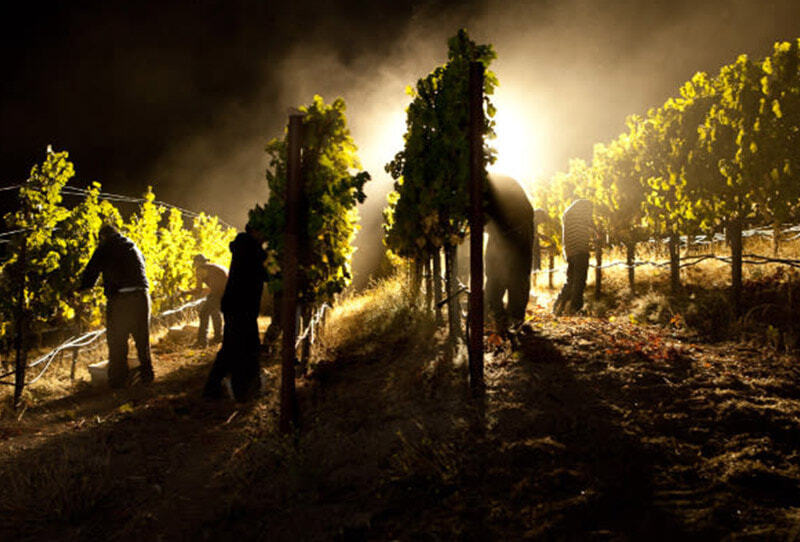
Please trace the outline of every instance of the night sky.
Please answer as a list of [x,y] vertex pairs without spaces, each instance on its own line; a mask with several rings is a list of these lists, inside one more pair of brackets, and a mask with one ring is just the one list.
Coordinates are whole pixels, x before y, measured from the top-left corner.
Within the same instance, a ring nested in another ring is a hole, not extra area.
[[[214,132],[223,113],[233,107],[250,107],[264,129],[252,138],[259,148],[280,129],[272,119],[293,104],[276,103],[280,74],[272,69],[295,44],[320,40],[345,62],[369,48],[374,51],[389,47],[413,12],[409,3],[342,2],[334,6],[326,2],[253,2],[244,1],[80,2],[49,3],[4,3],[1,32],[3,77],[0,113],[2,132],[0,143],[0,183],[15,184],[26,177],[31,165],[41,160],[47,145],[69,150],[78,172],[77,185],[99,179],[106,190],[137,194],[153,183],[160,198],[181,203],[196,202],[187,193],[195,182],[158,175],[155,168],[169,153],[199,135]],[[223,163],[231,151],[228,132],[207,151]],[[257,119],[250,118],[235,137],[249,136]],[[224,213],[231,210],[207,202],[210,209]],[[252,178],[245,181],[252,189]]]
[[[760,58],[768,54],[774,40],[800,37],[800,3],[795,0],[712,0],[708,1],[568,0],[453,2],[219,2],[170,0],[159,2],[109,2],[5,3],[0,17],[3,79],[0,97],[0,185],[12,185],[25,179],[31,166],[42,160],[47,144],[69,151],[78,171],[75,186],[99,180],[107,191],[139,196],[150,183],[160,199],[197,210],[212,211],[241,228],[248,208],[266,197],[264,144],[283,129],[288,108],[309,102],[316,91],[330,101],[341,94],[348,102],[348,117],[365,166],[376,180],[370,191],[377,211],[390,184],[381,166],[400,148],[406,87],[445,60],[446,38],[465,25],[476,41],[493,43],[500,56],[494,67],[501,85],[496,101],[502,113],[529,128],[513,140],[533,164],[521,165],[524,176],[547,176],[565,167],[570,156],[588,158],[594,142],[610,140],[623,130],[625,116],[660,104],[697,70],[714,72],[741,52]],[[376,211],[365,209],[365,223],[370,229],[377,224]],[[391,138],[384,133],[390,123],[394,131]]]

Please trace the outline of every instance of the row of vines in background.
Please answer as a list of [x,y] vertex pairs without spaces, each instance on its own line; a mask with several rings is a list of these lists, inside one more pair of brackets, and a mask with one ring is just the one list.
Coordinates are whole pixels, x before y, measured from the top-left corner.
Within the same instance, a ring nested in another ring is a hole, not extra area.
[[774,251],[777,255],[782,223],[800,221],[800,40],[776,43],[770,56],[755,62],[743,54],[713,77],[701,71],[680,87],[678,94],[642,116],[632,115],[626,121],[627,131],[609,143],[595,145],[591,161],[571,160],[568,170],[534,185],[533,202],[550,216],[539,229],[557,248],[560,243],[560,215],[573,199],[581,197],[593,200],[597,230],[596,249],[599,255],[608,244],[627,247],[628,259],[633,262],[637,243],[652,238],[668,240],[672,289],[680,288],[680,237],[688,239],[724,231],[731,246],[733,302],[739,304],[742,279],[742,229],[752,226],[773,226]]
[[44,163],[34,166],[28,179],[19,189],[17,210],[6,215],[3,220],[9,230],[20,230],[18,234],[7,237],[6,259],[0,265],[0,319],[0,341],[14,333],[10,327],[16,319],[20,303],[20,279],[26,277],[24,305],[29,330],[34,331],[56,327],[91,328],[101,323],[104,300],[100,286],[80,294],[75,292],[82,271],[97,245],[97,233],[103,222],[112,223],[133,240],[143,253],[155,313],[167,307],[194,284],[193,254],[202,253],[215,262],[226,266],[230,260],[229,245],[236,231],[221,224],[218,218],[201,213],[194,216],[190,224],[177,208],[168,209],[156,202],[152,188],[148,189],[137,209],[126,222],[113,203],[102,198],[100,184],[95,182],[85,191],[84,199],[71,207],[65,204],[64,197],[72,195],[67,184],[76,174],[67,152],[55,152],[48,148]]

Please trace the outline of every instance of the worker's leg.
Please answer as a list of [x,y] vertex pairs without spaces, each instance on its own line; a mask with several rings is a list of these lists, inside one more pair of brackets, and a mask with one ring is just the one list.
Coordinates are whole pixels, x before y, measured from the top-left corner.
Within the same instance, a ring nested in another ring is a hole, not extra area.
[[502,299],[505,293],[505,284],[501,277],[487,274],[485,286],[485,309],[489,318],[499,324],[503,323],[505,312]]
[[106,319],[106,336],[108,347],[108,383],[111,388],[118,388],[126,386],[128,373],[127,357],[128,353],[128,340],[129,328],[127,324],[126,311],[122,297],[125,294],[117,294],[107,298]]
[[246,401],[253,398],[258,392],[260,388],[259,337],[258,333],[257,314],[252,315],[243,315],[239,323],[241,333],[239,337],[237,357],[231,369],[231,382],[235,398],[239,401]]
[[152,357],[150,345],[150,301],[148,292],[143,291],[129,293],[124,295],[129,296],[130,306],[129,313],[132,319],[132,325],[133,335],[140,367],[140,373],[143,381],[148,382],[152,381],[154,376],[152,362]]
[[525,317],[525,312],[528,302],[530,294],[530,273],[523,269],[519,275],[514,277],[509,283],[508,294],[508,313],[513,325],[522,322]]
[[571,303],[573,312],[577,312],[583,307],[584,301],[583,296],[588,272],[589,260],[589,253],[582,253],[574,256],[575,263],[572,280],[573,281]]
[[238,355],[238,348],[239,338],[237,334],[236,318],[234,314],[228,313],[223,313],[223,321],[224,319],[222,345],[209,372],[202,396],[209,398],[222,398],[222,380],[231,373],[232,366]]
[[273,298],[271,316],[271,321],[264,335],[263,342],[265,346],[271,347],[280,335],[281,331],[280,312],[282,300],[280,293],[273,294]]
[[206,300],[202,303],[198,312],[199,314],[199,323],[198,332],[196,340],[196,343],[201,346],[206,346],[207,342],[207,334],[209,319],[213,310],[210,302],[210,298],[206,298]]
[[573,258],[567,258],[567,269],[565,282],[558,296],[554,305],[553,312],[556,316],[560,316],[565,313],[569,313],[571,309],[572,290],[573,286],[575,265]]
[[212,321],[214,334],[212,342],[221,342],[223,336],[222,331],[221,297],[211,294],[208,300],[211,308],[210,317]]

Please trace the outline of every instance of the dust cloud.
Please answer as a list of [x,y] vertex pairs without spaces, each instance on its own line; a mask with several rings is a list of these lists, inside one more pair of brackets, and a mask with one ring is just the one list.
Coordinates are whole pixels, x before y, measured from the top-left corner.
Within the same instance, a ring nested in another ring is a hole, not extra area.
[[[338,96],[345,98],[349,125],[364,168],[372,175],[367,202],[360,208],[362,229],[354,262],[357,285],[363,285],[383,252],[380,238],[381,212],[392,181],[382,168],[401,149],[408,98],[404,89],[446,60],[446,39],[464,26],[475,41],[492,43],[499,56],[492,68],[501,83],[495,95],[498,161],[490,170],[510,175],[527,185],[566,167],[569,157],[590,158],[593,143],[610,140],[624,130],[624,117],[661,104],[698,70],[713,73],[743,52],[757,59],[768,54],[774,41],[797,38],[800,4],[792,0],[757,1],[735,0],[644,2],[636,1],[544,0],[514,3],[488,0],[454,10],[418,8],[388,45],[379,28],[362,29],[347,14],[333,15],[326,25],[292,46],[280,62],[264,67],[264,80],[251,101],[228,104],[210,116],[207,131],[175,144],[152,172],[153,179],[169,178],[171,189],[182,191],[182,199],[194,208],[218,213],[238,227],[244,226],[247,209],[267,198],[264,146],[268,139],[281,135],[289,108],[310,102],[313,94],[321,94],[328,103]],[[370,32],[366,39],[382,44],[373,51],[363,46],[354,51],[339,46],[343,35]]]

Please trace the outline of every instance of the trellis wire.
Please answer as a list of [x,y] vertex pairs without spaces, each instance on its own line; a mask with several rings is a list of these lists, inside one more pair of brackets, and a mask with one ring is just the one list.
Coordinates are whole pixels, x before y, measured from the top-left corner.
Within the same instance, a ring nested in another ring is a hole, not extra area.
[[[93,343],[100,337],[106,333],[106,329],[102,328],[84,333],[80,335],[71,337],[59,345],[54,349],[43,355],[35,361],[28,364],[26,368],[34,368],[44,363],[44,367],[36,377],[27,382],[26,386],[31,385],[41,378],[50,366],[57,355],[64,351],[87,347]],[[188,302],[176,308],[165,311],[154,316],[153,319],[156,320],[167,318],[194,308],[203,303],[207,298],[200,298],[200,299]],[[14,385],[14,383],[2,380],[12,375],[16,372],[14,370],[0,375],[0,384],[10,385]]]
[[331,306],[327,303],[323,303],[308,322],[308,324],[300,335],[296,338],[295,347],[297,349],[305,338],[310,334],[310,343],[314,345],[315,337],[315,329],[324,316],[325,312],[331,310]]
[[[743,254],[742,263],[753,265],[778,264],[785,265],[796,268],[800,268],[800,260],[780,258],[773,258],[765,256],[753,254]],[[671,262],[667,260],[662,261],[640,260],[635,261],[630,264],[626,261],[622,260],[616,260],[600,266],[591,263],[588,265],[592,268],[606,269],[619,266],[630,269],[648,265],[655,267],[664,267],[669,266]],[[713,254],[704,254],[702,255],[695,255],[681,258],[680,268],[690,267],[698,264],[703,261],[711,259],[731,264],[731,256],[720,256]],[[565,271],[567,268],[567,264],[550,269],[543,269],[531,271],[534,274]]]
[[[110,201],[125,203],[142,203],[146,201],[144,198],[139,198],[105,192],[98,192],[98,198]],[[193,218],[198,218],[201,214],[169,203],[154,199],[153,204],[161,207],[178,210],[183,215]],[[62,193],[73,196],[85,196],[90,194],[90,190],[66,186],[62,188]],[[218,222],[222,225],[229,228],[234,227],[218,217],[217,218]]]
[[[136,204],[145,202],[145,199],[106,192],[98,192],[98,199],[122,203],[132,203]],[[172,209],[176,209],[183,215],[192,218],[197,218],[201,214],[160,200],[154,200],[153,202],[156,206]],[[64,186],[61,190],[61,194],[71,196],[88,196],[91,192],[87,189],[70,186]],[[14,185],[6,187],[0,187],[0,192],[19,189],[23,185]],[[0,233],[0,238],[16,233],[28,230],[16,230],[13,232],[6,232]],[[229,229],[234,227],[218,217],[217,217],[218,222]]]

